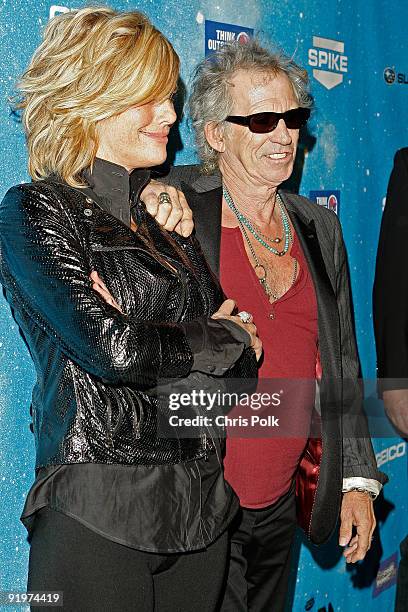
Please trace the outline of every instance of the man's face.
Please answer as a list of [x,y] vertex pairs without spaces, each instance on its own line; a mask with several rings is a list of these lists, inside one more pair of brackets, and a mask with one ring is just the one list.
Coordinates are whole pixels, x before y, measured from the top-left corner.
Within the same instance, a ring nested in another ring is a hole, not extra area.
[[[289,178],[293,170],[299,135],[299,129],[288,129],[282,118],[275,129],[269,133],[261,134],[252,133],[248,127],[227,123],[224,135],[224,142],[225,150],[220,153],[220,168],[222,173],[237,174],[255,185],[259,184],[276,187]],[[289,79],[283,73],[276,76],[266,73],[252,73],[241,69],[231,78],[231,93],[234,103],[230,115],[240,115],[245,116],[256,113],[271,111],[282,113],[299,106]]]

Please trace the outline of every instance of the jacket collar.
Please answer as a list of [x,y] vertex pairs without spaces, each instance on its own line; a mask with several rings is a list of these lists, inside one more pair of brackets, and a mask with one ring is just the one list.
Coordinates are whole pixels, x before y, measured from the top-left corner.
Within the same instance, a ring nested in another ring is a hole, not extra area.
[[101,208],[115,217],[124,223],[129,227],[131,210],[138,207],[140,194],[143,189],[150,180],[150,170],[146,168],[135,169],[130,173],[123,167],[112,162],[98,158],[96,158],[93,165],[92,170],[88,169],[82,173],[89,187],[82,189],[84,193],[94,199]]
[[[222,187],[222,178],[220,172],[216,171],[211,175],[202,175],[193,182],[189,189],[196,192],[198,194],[207,194],[211,193],[217,189]],[[304,210],[301,212],[297,209],[296,205],[292,200],[289,192],[283,190],[279,190],[279,195],[281,196],[287,210],[297,215],[308,225],[313,220],[313,216]]]
[[219,277],[220,257],[221,227],[222,197],[222,189],[221,185],[212,190],[199,192],[186,183],[182,182],[181,188],[193,213],[193,217],[195,225],[195,233],[200,242],[203,253],[210,267],[217,277]]

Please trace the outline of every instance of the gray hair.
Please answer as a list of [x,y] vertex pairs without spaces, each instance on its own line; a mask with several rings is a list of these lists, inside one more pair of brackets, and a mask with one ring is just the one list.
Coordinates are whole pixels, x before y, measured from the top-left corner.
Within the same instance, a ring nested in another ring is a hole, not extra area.
[[291,83],[297,100],[300,107],[312,108],[313,100],[308,89],[308,78],[307,71],[298,66],[292,59],[281,51],[272,52],[262,47],[257,40],[251,39],[248,43],[242,44],[235,42],[226,45],[198,64],[193,76],[191,93],[188,104],[189,112],[195,132],[198,153],[202,162],[202,171],[206,174],[212,174],[218,167],[218,153],[208,143],[205,136],[204,127],[210,121],[221,125],[231,112],[233,104],[229,83],[232,76],[240,69],[255,71],[260,73],[283,74],[287,76]]

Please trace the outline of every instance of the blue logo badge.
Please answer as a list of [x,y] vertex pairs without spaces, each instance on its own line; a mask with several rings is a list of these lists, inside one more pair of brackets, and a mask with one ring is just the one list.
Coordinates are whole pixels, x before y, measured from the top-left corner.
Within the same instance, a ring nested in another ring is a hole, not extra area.
[[219,49],[225,44],[233,42],[238,42],[245,45],[253,35],[254,29],[238,25],[228,24],[207,20],[205,22],[205,56],[206,56]]
[[337,214],[339,214],[340,198],[340,190],[326,190],[324,191],[310,191],[309,196],[310,199],[320,205],[332,210]]
[[396,552],[390,557],[381,563],[379,567],[373,589],[372,597],[375,598],[382,592],[395,584],[397,579],[398,563],[398,553]]

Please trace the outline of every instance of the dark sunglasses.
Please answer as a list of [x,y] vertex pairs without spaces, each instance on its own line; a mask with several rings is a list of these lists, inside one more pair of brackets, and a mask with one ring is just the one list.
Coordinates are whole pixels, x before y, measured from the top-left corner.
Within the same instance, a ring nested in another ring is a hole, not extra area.
[[283,113],[269,112],[263,112],[245,116],[228,116],[225,121],[248,127],[251,132],[256,133],[267,133],[273,131],[277,126],[280,119],[283,119],[288,129],[299,129],[305,125],[310,116],[310,109],[301,107],[289,110]]

